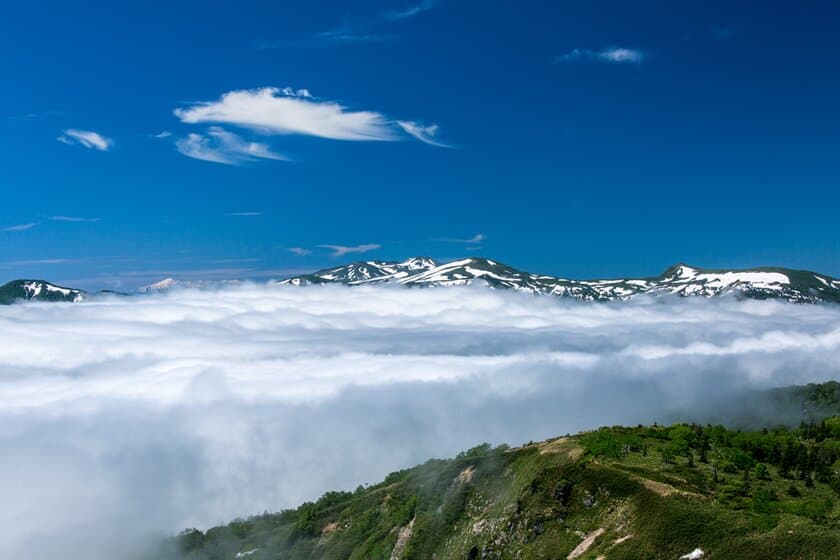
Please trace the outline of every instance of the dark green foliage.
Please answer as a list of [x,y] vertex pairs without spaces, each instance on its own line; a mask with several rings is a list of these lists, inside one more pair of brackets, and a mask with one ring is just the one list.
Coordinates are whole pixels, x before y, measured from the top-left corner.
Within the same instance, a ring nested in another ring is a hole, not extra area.
[[177,538],[181,550],[186,553],[202,548],[204,544],[204,534],[197,529],[191,528],[183,531]]
[[[619,458],[632,451],[640,452],[644,450],[643,438],[635,432],[639,429],[613,427],[615,428],[604,428],[580,435],[581,442],[589,452],[596,456],[612,458]],[[651,435],[648,431],[646,435]]]

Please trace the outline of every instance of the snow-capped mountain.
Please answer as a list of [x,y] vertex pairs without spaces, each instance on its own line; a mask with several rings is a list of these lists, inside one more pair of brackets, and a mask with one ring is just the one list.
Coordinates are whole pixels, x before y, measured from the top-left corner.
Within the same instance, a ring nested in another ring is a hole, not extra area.
[[423,257],[414,257],[402,262],[376,261],[359,262],[334,268],[322,270],[312,274],[288,279],[281,282],[282,284],[299,285],[307,285],[329,283],[362,284],[389,281],[399,282],[426,271],[437,268],[439,264],[431,258]]
[[136,291],[144,293],[152,293],[161,291],[165,291],[171,289],[176,283],[176,279],[169,277],[164,279],[140,288]]
[[148,294],[166,292],[176,289],[216,289],[228,286],[232,286],[241,284],[241,280],[231,279],[233,280],[181,280],[170,277],[161,280],[145,286],[136,289],[135,292]]
[[359,262],[288,279],[280,283],[291,285],[305,285],[335,283],[350,285],[360,285],[378,283],[394,283],[409,286],[441,286],[464,285],[483,282],[494,288],[506,288],[537,294],[554,295],[589,301],[603,301],[628,299],[643,294],[711,297],[728,294],[740,297],[760,299],[776,298],[797,302],[840,302],[840,280],[816,273],[778,268],[760,268],[744,270],[708,270],[681,264],[670,267],[658,277],[633,279],[574,280],[523,272],[493,260],[482,258],[468,258],[441,264],[429,258],[417,257],[401,262],[379,261]]
[[9,304],[21,300],[52,301],[59,301],[74,302],[81,301],[84,296],[84,292],[80,290],[62,287],[40,280],[15,280],[0,286],[0,304]]

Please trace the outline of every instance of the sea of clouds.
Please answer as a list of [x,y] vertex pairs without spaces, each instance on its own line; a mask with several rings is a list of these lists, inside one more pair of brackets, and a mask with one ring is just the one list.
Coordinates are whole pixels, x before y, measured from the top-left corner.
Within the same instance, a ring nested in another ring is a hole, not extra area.
[[840,307],[726,299],[583,303],[476,287],[411,290],[393,287],[290,287],[262,284],[211,290],[181,290],[159,295],[95,298],[80,304],[25,303],[0,309],[0,558],[126,558],[154,536],[193,526],[202,528],[243,515],[293,506],[331,489],[350,489],[434,456],[445,457],[484,441],[516,444],[606,424],[662,421],[680,417],[714,421],[715,403],[742,391],[840,378]]

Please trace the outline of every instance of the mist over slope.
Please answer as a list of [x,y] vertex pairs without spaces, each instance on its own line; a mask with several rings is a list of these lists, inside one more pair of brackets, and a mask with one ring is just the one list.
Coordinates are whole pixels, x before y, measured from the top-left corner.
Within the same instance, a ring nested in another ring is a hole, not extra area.
[[[150,558],[179,558],[185,560],[223,560],[246,556],[253,560],[389,558],[393,560],[456,559],[507,560],[525,558],[639,560],[711,559],[835,559],[840,538],[840,468],[840,416],[806,423],[797,429],[734,431],[719,425],[679,424],[672,426],[609,427],[513,448],[484,444],[465,451],[450,460],[432,459],[414,468],[390,473],[381,483],[347,492],[330,492],[295,509],[249,516],[207,530],[187,529],[163,543]],[[822,402],[840,407],[840,385],[833,382],[805,387],[805,392],[826,397]]]
[[690,414],[702,417],[733,392],[840,378],[840,306],[801,306],[774,301],[680,300],[590,304],[476,287],[455,287],[445,290],[404,290],[388,287],[242,285],[218,290],[182,290],[135,298],[103,297],[76,304],[24,303],[0,309],[0,450],[7,459],[0,464],[1,523],[0,555],[34,558],[111,558],[132,549],[150,534],[188,526],[204,527],[241,515],[295,505],[331,489],[348,489],[435,456],[449,456],[480,441],[519,443],[606,424],[647,422]]

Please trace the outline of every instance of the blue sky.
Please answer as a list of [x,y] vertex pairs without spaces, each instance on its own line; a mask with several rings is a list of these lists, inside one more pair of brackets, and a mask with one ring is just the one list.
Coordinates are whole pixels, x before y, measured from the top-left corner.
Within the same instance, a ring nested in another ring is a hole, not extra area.
[[488,2],[407,0],[396,2],[57,2],[8,4],[0,25],[0,129],[3,133],[0,154],[0,279],[37,276],[82,287],[127,289],[168,276],[186,278],[271,277],[367,258],[490,256],[522,269],[579,278],[655,274],[678,260],[708,267],[791,266],[840,276],[840,152],[840,77],[837,3],[753,2]]

